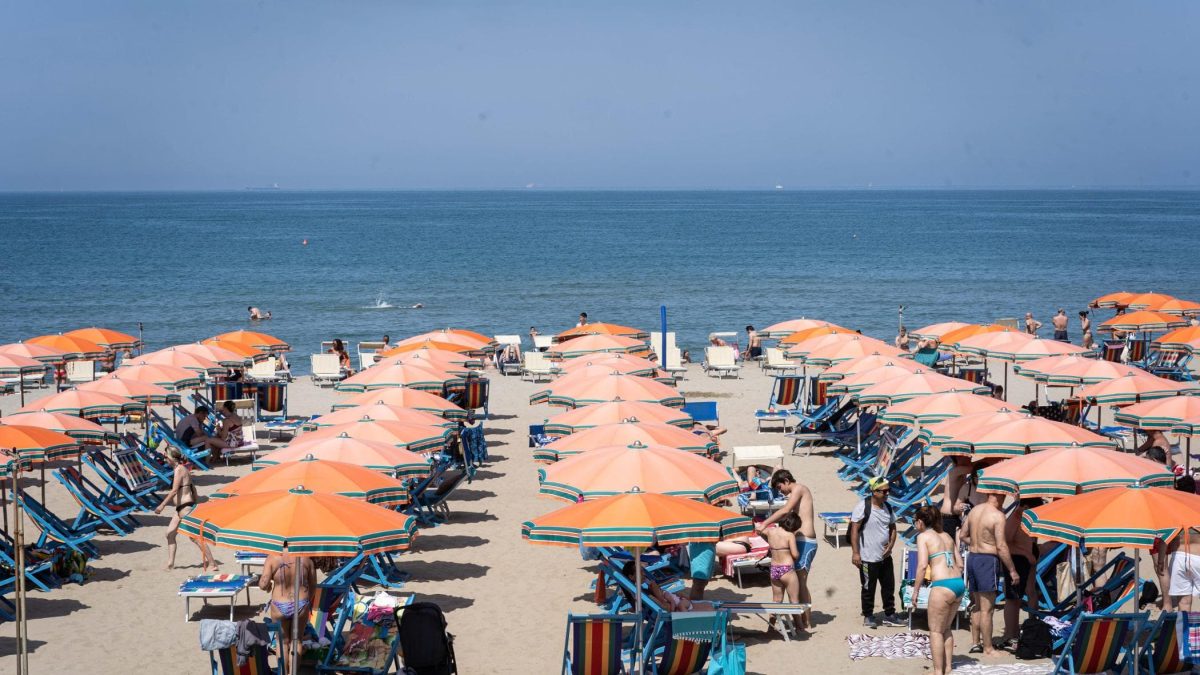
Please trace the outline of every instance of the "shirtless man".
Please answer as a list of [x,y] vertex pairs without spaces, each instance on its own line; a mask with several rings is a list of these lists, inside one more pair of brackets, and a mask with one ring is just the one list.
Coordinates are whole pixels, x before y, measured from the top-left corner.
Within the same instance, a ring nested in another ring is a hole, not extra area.
[[744,358],[748,360],[759,359],[762,355],[761,339],[753,325],[747,325],[746,330],[748,338],[748,346]]
[[248,306],[249,317],[251,321],[257,321],[271,318],[270,312],[265,313],[255,306]]
[[1019,616],[1021,605],[1020,594],[1026,594],[1031,605],[1035,604],[1036,584],[1031,582],[1038,558],[1037,543],[1021,527],[1021,519],[1025,510],[1041,505],[1042,501],[1038,499],[1022,499],[1008,517],[1005,526],[1005,538],[1019,579],[1015,588],[1020,590],[1018,594],[1010,593],[1004,609],[1004,640],[1006,648],[1015,649],[1020,627]]
[[1009,579],[1014,588],[1019,582],[1019,577],[1013,563],[1005,536],[1005,518],[1002,508],[1004,495],[989,493],[985,502],[972,509],[960,534],[961,540],[966,543],[971,554],[967,559],[966,568],[968,589],[971,594],[971,629],[973,645],[968,652],[989,657],[996,654],[992,641],[992,615],[1001,576],[1007,569]]
[[1052,319],[1052,324],[1054,331],[1053,338],[1058,341],[1069,342],[1068,332],[1067,332],[1069,320],[1064,309],[1060,308]]
[[943,532],[957,541],[956,536],[962,524],[962,515],[966,508],[966,503],[965,499],[969,491],[967,480],[973,472],[970,457],[954,456],[952,466],[943,483],[944,487],[943,498],[940,509]]
[[[771,488],[786,496],[787,500],[783,507],[776,511],[755,527],[761,537],[768,526],[772,525],[788,513],[795,513],[801,519],[801,527],[796,533],[796,540],[799,556],[796,560],[795,567],[799,582],[798,603],[811,603],[812,601],[807,581],[817,550],[813,497],[809,488],[797,482],[791,472],[785,469],[780,469],[774,473],[771,479]],[[803,624],[806,629],[811,628],[811,614],[806,611],[804,615]]]
[[[308,623],[311,610],[311,596],[316,583],[315,568],[310,558],[285,554],[279,555],[271,554],[266,560],[258,585],[260,589],[270,593],[269,613],[272,619],[279,622],[281,646],[280,661],[288,665],[282,671],[289,672],[291,663],[293,621],[297,621],[301,639],[304,628]],[[303,645],[301,641],[297,646],[302,656]],[[300,574],[297,593],[296,573]]]
[[1032,313],[1026,313],[1024,322],[1025,332],[1036,337],[1038,331],[1043,324],[1039,321],[1035,320],[1032,316]]

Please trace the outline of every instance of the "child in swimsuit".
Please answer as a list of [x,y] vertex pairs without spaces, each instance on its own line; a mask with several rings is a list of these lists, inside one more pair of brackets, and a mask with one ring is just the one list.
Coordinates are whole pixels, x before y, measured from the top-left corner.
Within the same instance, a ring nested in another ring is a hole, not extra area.
[[[795,533],[801,529],[802,522],[799,516],[794,513],[788,513],[778,520],[777,526],[769,529],[765,533],[768,544],[771,563],[769,570],[774,602],[793,602],[799,602],[799,592],[800,582],[796,570],[796,562],[800,557]],[[806,619],[802,628],[810,628]],[[773,615],[769,624],[774,625],[775,618]]]

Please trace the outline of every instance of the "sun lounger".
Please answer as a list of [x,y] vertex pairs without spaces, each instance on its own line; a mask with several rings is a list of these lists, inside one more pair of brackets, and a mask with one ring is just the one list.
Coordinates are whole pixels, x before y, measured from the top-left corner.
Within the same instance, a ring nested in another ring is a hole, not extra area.
[[719,425],[719,418],[717,401],[692,401],[684,404],[680,411],[692,418],[694,422],[705,424],[709,423]]
[[[131,450],[119,449],[113,453],[122,457],[122,463],[118,464],[116,460],[110,459],[101,451],[88,451],[82,457],[82,462],[90,467],[108,487],[105,493],[105,498],[132,506],[143,512],[153,511],[161,500],[156,492],[161,486],[157,478],[138,463]],[[127,476],[129,471],[136,471],[137,478],[132,480]]]
[[310,358],[313,383],[319,386],[332,386],[343,379],[344,375],[337,354],[313,354]]
[[662,369],[676,382],[685,378],[688,370],[686,366],[682,361],[682,355],[681,350],[677,347],[669,347],[665,358],[662,362]]
[[734,602],[714,601],[714,605],[720,609],[727,611],[732,615],[743,615],[756,616],[768,623],[772,617],[777,619],[775,625],[786,641],[791,641],[793,632],[795,628],[794,623],[790,628],[784,618],[794,621],[794,617],[805,614],[811,611],[812,605],[805,603],[743,602]]
[[1125,672],[1126,659],[1141,630],[1149,621],[1149,613],[1127,613],[1106,615],[1084,614],[1075,621],[1062,653],[1055,661],[1053,673],[1090,673]]
[[541,352],[547,352],[553,345],[553,335],[536,335],[532,337],[535,350]]
[[763,362],[763,370],[767,373],[793,374],[801,369],[801,365],[786,358],[784,350],[777,348],[769,347],[765,349],[765,357]]
[[548,380],[553,379],[557,371],[553,362],[548,359],[543,352],[537,351],[530,351],[523,354],[524,362],[521,369],[521,379],[536,382],[544,378]]
[[743,573],[747,571],[766,572],[769,567],[769,545],[764,538],[754,535],[749,538],[751,551],[745,553],[733,554],[725,557],[723,563],[723,572],[726,577],[734,578],[738,587],[743,587]]
[[276,437],[281,438],[285,436],[293,437],[313,418],[307,417],[300,417],[298,418],[276,419],[265,422],[264,426],[269,440]]
[[272,381],[280,379],[277,370],[277,363],[275,357],[268,357],[252,364],[250,369],[246,373],[247,377],[256,381]]
[[[562,674],[567,675],[618,675],[627,672],[626,663],[632,658],[623,647],[626,641],[624,633],[626,625],[632,632],[641,618],[632,614],[608,614],[588,615],[568,614],[563,653]],[[633,664],[629,663],[628,673],[633,671]]]
[[851,512],[822,512],[817,514],[823,525],[823,537],[827,539],[832,538],[835,548],[840,548],[840,540],[843,535],[848,535],[848,528]]
[[188,578],[179,586],[178,596],[185,598],[185,621],[191,621],[190,602],[191,598],[200,598],[206,607],[209,600],[218,599],[228,599],[230,603],[230,620],[234,620],[234,612],[237,594],[246,591],[247,605],[251,604],[249,589],[252,582],[252,576],[231,574],[204,574]]
[[711,376],[724,377],[730,376],[739,377],[740,367],[736,362],[736,349],[726,346],[710,346],[705,348],[705,357],[702,366],[705,373]]
[[88,360],[72,360],[65,363],[66,382],[71,385],[93,381],[97,378],[97,362]]
[[80,506],[80,511],[73,524],[73,528],[96,529],[105,525],[119,536],[129,535],[139,524],[132,514],[141,507],[138,503],[130,504],[106,497],[105,493],[89,480],[75,467],[66,467],[55,470],[55,476],[67,489]]
[[19,490],[15,493],[21,503],[22,509],[42,532],[35,545],[39,547],[45,547],[49,541],[59,542],[90,558],[100,557],[99,551],[91,541],[96,535],[96,527],[76,528],[60,518],[26,492]]
[[410,495],[411,501],[407,512],[426,526],[434,526],[446,522],[449,517],[449,507],[447,501],[452,492],[463,482],[469,482],[472,472],[469,467],[465,469],[453,469],[445,471],[419,491]]

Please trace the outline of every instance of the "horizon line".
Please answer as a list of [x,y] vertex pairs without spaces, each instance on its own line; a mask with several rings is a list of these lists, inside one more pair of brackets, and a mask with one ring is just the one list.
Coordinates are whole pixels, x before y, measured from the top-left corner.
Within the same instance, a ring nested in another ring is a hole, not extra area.
[[829,186],[825,187],[811,186],[772,188],[723,187],[565,187],[543,186],[479,187],[286,187],[253,186],[209,188],[68,188],[0,189],[0,194],[42,194],[201,193],[274,193],[387,192],[677,192],[744,192],[748,193],[809,192],[960,192],[974,191],[1005,192],[1021,191],[1034,192],[1150,192],[1155,191],[1188,192],[1200,191],[1200,184],[1169,185],[1120,185],[1006,186],[986,185],[914,186]]

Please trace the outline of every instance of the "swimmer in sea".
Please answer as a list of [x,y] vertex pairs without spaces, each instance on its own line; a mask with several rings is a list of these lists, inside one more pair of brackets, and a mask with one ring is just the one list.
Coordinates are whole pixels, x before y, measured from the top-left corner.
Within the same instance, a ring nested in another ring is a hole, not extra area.
[[421,303],[417,303],[412,306],[413,309],[420,309],[424,307],[425,306]]

